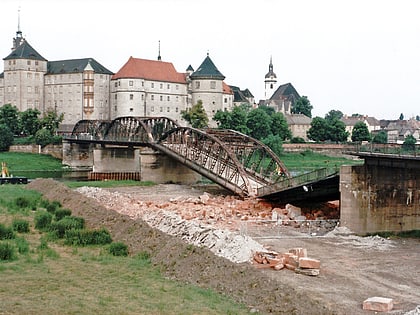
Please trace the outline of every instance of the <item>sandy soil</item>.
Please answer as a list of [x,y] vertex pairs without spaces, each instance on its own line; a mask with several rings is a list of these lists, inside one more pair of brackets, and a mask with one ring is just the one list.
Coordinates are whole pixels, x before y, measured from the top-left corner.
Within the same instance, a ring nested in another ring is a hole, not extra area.
[[[219,196],[216,202],[233,204],[232,197],[225,191],[213,186],[160,185],[151,187],[130,187],[107,189],[113,197],[104,199],[88,197],[51,180],[41,179],[28,184],[28,188],[40,191],[49,199],[58,200],[66,207],[72,209],[73,214],[85,217],[87,224],[92,227],[104,226],[109,229],[114,239],[128,244],[132,254],[142,251],[147,251],[152,255],[152,260],[169,277],[201,286],[212,288],[233,298],[249,306],[250,310],[264,314],[375,314],[361,309],[364,299],[375,296],[387,297],[394,299],[394,308],[389,314],[405,314],[420,305],[420,241],[407,239],[403,240],[389,240],[376,237],[364,238],[353,235],[344,229],[337,229],[322,236],[312,236],[305,231],[291,227],[280,227],[276,237],[268,237],[271,233],[255,239],[265,248],[278,252],[286,252],[291,248],[300,247],[307,248],[308,256],[321,260],[320,276],[313,277],[297,274],[289,270],[258,269],[249,262],[236,263],[215,254],[208,249],[188,246],[186,242],[180,238],[171,236],[151,227],[138,214],[146,209],[171,211],[172,205],[179,211],[179,205],[189,211],[198,211],[196,207],[217,207],[210,202],[206,205],[196,201],[205,192],[211,196]],[[225,226],[235,230],[238,226],[223,220]],[[132,209],[136,209],[137,216],[133,216]],[[206,220],[207,224],[216,221]]]

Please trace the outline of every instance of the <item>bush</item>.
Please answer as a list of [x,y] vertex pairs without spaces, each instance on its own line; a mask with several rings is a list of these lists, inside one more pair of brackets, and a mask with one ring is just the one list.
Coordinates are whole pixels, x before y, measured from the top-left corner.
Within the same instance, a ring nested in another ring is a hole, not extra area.
[[0,124],[0,151],[7,151],[9,148],[13,143],[14,139],[13,133],[8,126],[4,124]]
[[47,229],[50,227],[52,220],[53,217],[51,213],[47,212],[38,212],[35,216],[35,228],[40,229],[40,230]]
[[109,244],[113,241],[109,233],[106,229],[96,230],[73,229],[66,231],[64,236],[66,245],[82,246],[91,245],[102,245]]
[[128,256],[128,246],[125,244],[121,242],[120,242],[111,243],[111,244],[109,248],[109,253],[113,255],[114,256]]
[[52,132],[45,128],[38,130],[35,135],[35,143],[42,146],[45,146],[49,144],[53,141],[53,137]]
[[29,198],[28,200],[26,197],[19,197],[15,199],[15,205],[19,208],[28,208],[30,204]]
[[29,222],[25,220],[21,219],[14,219],[12,223],[12,226],[13,230],[19,233],[28,233],[29,231]]
[[0,238],[1,240],[6,239],[14,239],[15,237],[15,235],[12,228],[10,227],[6,227],[5,225],[1,224],[0,225]]
[[19,253],[21,254],[25,254],[29,252],[29,245],[28,241],[24,238],[22,237],[20,237],[16,239],[16,245]]
[[61,203],[58,201],[55,200],[50,203],[48,201],[45,205],[45,210],[46,208],[47,212],[49,212],[54,214],[57,210],[57,209],[61,208]]
[[303,138],[299,137],[294,137],[289,141],[292,143],[305,143],[305,140]]
[[15,259],[16,255],[15,253],[15,249],[12,244],[11,244],[8,242],[0,242],[0,260],[11,260]]
[[64,217],[71,216],[71,210],[67,209],[57,209],[55,212],[55,217],[56,221],[59,221],[64,218]]
[[78,217],[69,216],[65,216],[60,220],[51,224],[50,229],[50,231],[54,231],[59,238],[63,238],[66,232],[66,231],[73,230],[80,230],[84,228],[84,224],[85,224],[84,218]]

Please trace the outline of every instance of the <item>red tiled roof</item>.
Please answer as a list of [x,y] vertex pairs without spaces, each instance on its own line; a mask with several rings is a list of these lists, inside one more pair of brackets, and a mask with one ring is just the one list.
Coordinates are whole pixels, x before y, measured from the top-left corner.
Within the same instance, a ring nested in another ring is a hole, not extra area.
[[223,80],[222,84],[223,88],[223,93],[226,94],[234,94],[233,90],[231,89],[229,85],[227,85]]
[[117,73],[113,75],[112,79],[129,78],[136,78],[157,81],[171,82],[178,83],[186,83],[186,74],[177,72],[175,68],[172,63],[168,62],[159,61],[143,59],[136,58],[130,57],[126,63]]

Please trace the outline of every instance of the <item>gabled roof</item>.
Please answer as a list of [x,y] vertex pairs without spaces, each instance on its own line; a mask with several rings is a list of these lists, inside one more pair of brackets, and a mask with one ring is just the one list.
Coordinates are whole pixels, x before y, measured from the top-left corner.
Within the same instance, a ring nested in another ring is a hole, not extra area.
[[245,91],[241,91],[239,87],[235,86],[230,86],[231,90],[232,89],[234,96],[234,100],[232,100],[236,103],[242,102],[242,103],[246,102],[247,103],[250,101],[247,98],[247,97],[244,92]]
[[29,59],[33,60],[48,61],[40,55],[26,40],[14,50],[6,57],[2,60],[23,59]]
[[293,103],[301,97],[291,83],[285,83],[287,84],[280,85],[270,98],[270,100],[282,100],[286,99],[292,101]]
[[192,73],[190,77],[193,79],[215,79],[224,80],[225,76],[220,72],[214,64],[213,62],[208,55],[207,56],[199,67],[196,71]]
[[288,125],[310,125],[312,120],[311,118],[303,114],[286,114],[284,115],[287,121]]
[[380,121],[373,117],[365,116],[361,115],[363,116],[346,116],[342,117],[341,121],[343,121],[346,126],[353,126],[358,122],[360,121],[365,122],[370,126],[380,126]]
[[180,83],[186,83],[186,77],[184,73],[178,73],[172,63],[152,60],[142,59],[130,57],[126,63],[111,79],[130,78],[144,79],[148,80],[169,82]]
[[82,73],[89,65],[93,69],[95,73],[112,75],[113,73],[109,70],[96,61],[95,59],[91,58],[85,58],[81,59],[74,59],[66,60],[52,61],[48,62],[47,69],[47,74],[75,73]]
[[224,82],[222,82],[223,92],[225,94],[234,94],[234,93],[230,86],[228,85]]

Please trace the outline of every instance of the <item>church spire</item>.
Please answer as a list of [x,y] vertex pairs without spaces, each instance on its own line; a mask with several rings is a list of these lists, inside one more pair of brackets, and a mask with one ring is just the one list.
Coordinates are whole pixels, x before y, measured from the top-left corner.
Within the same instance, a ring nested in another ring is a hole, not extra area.
[[21,45],[21,44],[24,40],[20,26],[20,8],[19,6],[18,13],[18,30],[17,28],[16,36],[13,40],[13,45],[12,50],[14,50]]
[[157,60],[160,61],[161,61],[161,57],[160,46],[160,39],[158,42],[158,56]]
[[269,71],[265,76],[265,99],[267,100],[272,95],[276,88],[277,82],[277,77],[273,70],[272,56],[270,56]]

